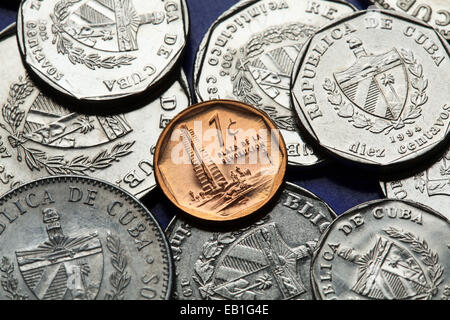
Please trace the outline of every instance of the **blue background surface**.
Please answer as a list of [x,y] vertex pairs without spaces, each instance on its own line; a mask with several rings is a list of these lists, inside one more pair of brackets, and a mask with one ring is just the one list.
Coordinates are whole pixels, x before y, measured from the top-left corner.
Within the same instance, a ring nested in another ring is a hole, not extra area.
[[[354,206],[367,201],[382,198],[383,196],[379,186],[377,177],[368,172],[332,161],[328,161],[316,167],[302,168],[288,168],[286,180],[297,184],[311,191],[324,200],[339,214]],[[234,0],[187,0],[190,14],[190,41],[183,60],[183,67],[191,83],[193,63],[198,46],[210,25],[227,9],[238,1]],[[155,215],[164,229],[174,214],[175,210],[158,189],[146,197],[143,201]],[[16,20],[17,9],[19,1],[10,1],[0,4],[0,29],[4,28]],[[349,0],[359,9],[365,9],[368,4],[368,0]]]

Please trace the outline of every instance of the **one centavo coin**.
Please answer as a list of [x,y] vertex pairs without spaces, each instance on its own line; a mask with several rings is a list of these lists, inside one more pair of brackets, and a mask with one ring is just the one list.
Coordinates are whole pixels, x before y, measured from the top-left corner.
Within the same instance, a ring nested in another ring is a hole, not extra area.
[[155,219],[147,209],[131,195],[108,183],[89,178],[69,176],[40,179],[21,186],[1,197],[0,236],[2,244],[0,250],[0,272],[2,276],[2,285],[0,289],[0,300],[59,300],[63,299],[74,300],[161,300],[170,298],[172,279],[172,265],[170,251],[163,232]]
[[309,192],[293,184],[286,183],[276,206],[262,219],[248,227],[224,232],[214,232],[193,226],[177,216],[171,223],[166,232],[173,254],[176,273],[174,280],[174,294],[176,299],[222,299],[245,300],[281,300],[292,299],[311,300],[313,296],[310,279],[310,270],[312,255],[320,236],[335,218],[335,213],[321,200]]
[[431,25],[443,35],[448,40],[450,40],[450,2],[447,0],[404,0],[400,1],[396,0],[369,0],[377,6],[383,9],[393,9],[416,17]]
[[406,202],[398,200],[378,200],[357,206],[338,217],[321,238],[319,248],[314,255],[312,269],[312,278],[317,298],[346,300],[351,299],[372,299],[413,300],[448,299],[450,295],[450,226],[449,221],[433,210],[413,202]]
[[450,67],[448,43],[431,27],[412,17],[394,12],[374,9],[355,13],[318,31],[304,48],[297,61],[293,76],[292,93],[295,109],[302,124],[316,142],[330,153],[344,159],[375,168],[388,170],[429,155],[431,151],[447,141],[450,117],[449,93],[450,79],[446,74]]
[[34,73],[47,84],[59,92],[80,100],[91,101],[110,101],[142,93],[152,88],[171,71],[178,61],[187,41],[189,21],[185,0],[165,0],[159,1],[137,0],[46,0],[42,1],[24,0],[19,8],[17,29],[21,51],[25,61]]
[[445,155],[425,171],[408,178],[392,181],[387,181],[380,182],[384,194],[389,198],[403,199],[416,201],[432,208],[450,219],[450,148]]
[[267,204],[276,194],[283,181],[286,169],[287,158],[285,144],[276,126],[265,113],[244,103],[228,100],[215,100],[195,105],[181,112],[169,123],[158,140],[154,158],[155,173],[157,182],[166,196],[180,209],[196,218],[213,221],[227,221],[245,217],[256,212]]
[[354,7],[346,2],[338,1],[303,1],[289,0],[276,2],[269,0],[240,1],[222,15],[210,28],[199,48],[194,69],[194,82],[196,98],[200,101],[223,98],[242,101],[267,112],[281,130],[288,150],[288,164],[298,166],[308,166],[323,161],[321,157],[301,138],[290,103],[290,79],[295,60],[306,40],[320,27],[333,21],[338,18],[355,11]]
[[156,186],[153,170],[153,155],[158,137],[171,118],[190,104],[188,84],[184,75],[180,75],[180,80],[175,82],[158,98],[147,105],[123,114],[107,115],[81,114],[68,109],[40,91],[27,74],[21,60],[17,45],[14,25],[0,34],[0,54],[2,58],[4,74],[0,81],[0,101],[2,111],[0,117],[0,150],[1,154],[0,165],[0,195],[16,186],[45,176],[69,174],[91,176],[106,180],[123,188],[138,197],[142,197]]

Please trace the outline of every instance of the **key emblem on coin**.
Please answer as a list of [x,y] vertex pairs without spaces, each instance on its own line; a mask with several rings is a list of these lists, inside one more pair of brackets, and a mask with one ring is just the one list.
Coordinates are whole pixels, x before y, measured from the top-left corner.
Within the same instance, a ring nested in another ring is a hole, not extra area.
[[325,203],[310,193],[290,183],[286,183],[277,203],[268,214],[250,225],[224,232],[214,232],[202,227],[191,225],[180,217],[176,217],[169,226],[167,232],[174,257],[176,271],[175,290],[177,299],[266,300],[312,299],[312,290],[310,280],[310,262],[320,234],[329,226],[335,215]]
[[[166,15],[162,12],[154,12],[140,15],[136,12],[132,0],[116,0],[110,1],[106,0],[91,0],[83,3],[79,0],[72,1],[60,1],[55,5],[54,12],[51,16],[53,21],[52,29],[55,29],[55,36],[54,43],[59,46],[60,53],[68,55],[72,62],[73,55],[69,48],[74,46],[67,37],[68,36],[83,44],[103,51],[116,52],[123,52],[134,51],[138,49],[137,34],[141,25],[148,24],[159,24],[163,22]],[[85,65],[89,68],[93,65]]]
[[61,176],[36,180],[5,194],[0,200],[3,213],[0,218],[0,236],[2,240],[2,247],[0,251],[0,299],[19,300],[101,300],[166,299],[170,296],[171,284],[171,256],[163,233],[153,216],[133,196],[110,184],[90,178],[69,176]]
[[[368,252],[358,252],[352,248],[348,248],[344,246],[339,246],[336,252],[339,257],[358,270],[358,278],[351,290],[359,295],[375,299],[417,299],[427,297],[436,282],[441,281],[442,275],[437,275],[428,280],[424,271],[411,252],[411,243],[417,242],[415,249],[416,251],[425,250],[427,245],[426,241],[422,241],[415,235],[393,228],[384,230],[385,236],[378,236]],[[431,262],[432,266],[432,270],[436,269],[438,271],[442,269],[441,265]],[[429,250],[429,257],[434,257],[436,262],[440,257],[435,253]],[[401,241],[394,242],[396,238]]]
[[334,221],[320,240],[319,249],[314,253],[312,273],[316,297],[320,299],[368,299],[415,300],[448,299],[447,288],[449,284],[449,245],[448,241],[449,221],[438,213],[418,203],[387,199],[374,201],[359,205],[343,214]]
[[252,0],[254,1],[238,2],[217,19],[205,36],[199,48],[194,69],[194,85],[197,98],[201,101],[224,98],[244,102],[266,112],[280,129],[287,146],[288,154],[288,164],[296,166],[309,166],[320,162],[324,159],[302,138],[292,108],[290,96],[290,81],[296,58],[305,43],[320,27],[356,10],[352,5],[347,2],[330,0],[302,1],[288,0],[277,3],[269,0]]
[[448,213],[450,194],[450,151],[448,150],[439,160],[434,163],[427,169],[421,172],[402,179],[380,183],[383,191],[388,198],[406,199],[413,200],[424,204],[434,209],[448,218],[450,213]]

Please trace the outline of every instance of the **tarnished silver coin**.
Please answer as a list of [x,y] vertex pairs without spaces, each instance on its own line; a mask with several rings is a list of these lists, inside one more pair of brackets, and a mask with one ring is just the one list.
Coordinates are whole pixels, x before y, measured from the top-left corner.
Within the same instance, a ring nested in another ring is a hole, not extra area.
[[415,203],[396,200],[378,200],[357,206],[338,217],[332,224],[320,240],[319,249],[315,252],[312,267],[312,280],[315,287],[316,298],[345,300],[364,299],[415,300],[450,299],[450,223],[444,217],[428,208]]
[[76,300],[133,300],[140,299],[157,300],[168,299],[171,293],[172,275],[170,251],[165,237],[156,220],[144,206],[129,194],[110,184],[90,178],[64,176],[38,180],[15,189],[0,198],[1,213],[0,218],[0,271],[1,277],[0,300],[59,300],[63,299]]
[[295,109],[302,124],[316,142],[329,152],[342,158],[377,168],[389,169],[429,154],[439,144],[445,143],[448,137],[450,116],[450,79],[447,75],[450,68],[449,45],[433,28],[414,18],[391,11],[374,9],[356,13],[318,31],[304,48],[297,61],[293,75],[292,93]]
[[157,99],[145,106],[127,113],[108,116],[87,115],[74,112],[59,104],[41,92],[28,76],[22,63],[14,33],[15,29],[11,26],[0,35],[0,53],[3,63],[3,75],[0,81],[0,103],[2,111],[0,117],[0,194],[5,193],[15,186],[45,176],[67,174],[91,176],[106,180],[123,188],[138,197],[142,197],[156,186],[153,170],[153,152],[158,138],[165,126],[176,114],[190,105],[190,96],[187,82],[184,75]]
[[224,98],[242,101],[265,111],[279,127],[286,142],[290,165],[306,166],[312,165],[322,160],[301,137],[291,108],[290,97],[290,79],[295,60],[306,40],[320,27],[354,11],[354,7],[346,2],[321,0],[311,1],[282,0],[278,1],[266,0],[251,0],[239,2],[222,15],[211,27],[203,39],[197,54],[194,70],[194,86],[197,99],[201,101]]
[[450,2],[447,0],[368,0],[383,9],[394,9],[408,14],[418,18],[431,25],[443,35],[448,40],[450,40]]
[[414,200],[432,208],[450,219],[450,148],[445,155],[425,171],[408,178],[394,181],[380,182],[383,191],[388,198]]
[[276,206],[259,221],[248,227],[226,232],[215,232],[195,227],[180,218],[174,218],[166,232],[172,251],[176,273],[174,284],[175,298],[180,300],[199,299],[264,300],[312,299],[312,292],[310,280],[310,268],[312,253],[320,236],[335,218],[335,213],[321,200],[309,192],[295,185],[287,183]]
[[17,28],[19,43],[24,59],[34,73],[46,83],[58,91],[77,99],[89,101],[108,101],[139,94],[153,87],[171,71],[180,58],[187,41],[189,21],[185,0],[164,0],[158,1],[134,0],[23,0],[19,9]]

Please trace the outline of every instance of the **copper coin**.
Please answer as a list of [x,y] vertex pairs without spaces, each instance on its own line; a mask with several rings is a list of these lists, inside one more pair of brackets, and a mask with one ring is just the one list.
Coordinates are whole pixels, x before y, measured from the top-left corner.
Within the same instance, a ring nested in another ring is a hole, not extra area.
[[262,208],[274,197],[283,181],[287,163],[287,154],[284,141],[279,131],[267,114],[246,104],[229,100],[213,100],[192,106],[177,115],[161,134],[156,147],[154,162],[157,183],[165,194],[178,208],[194,217],[210,221],[229,221],[248,216]]

